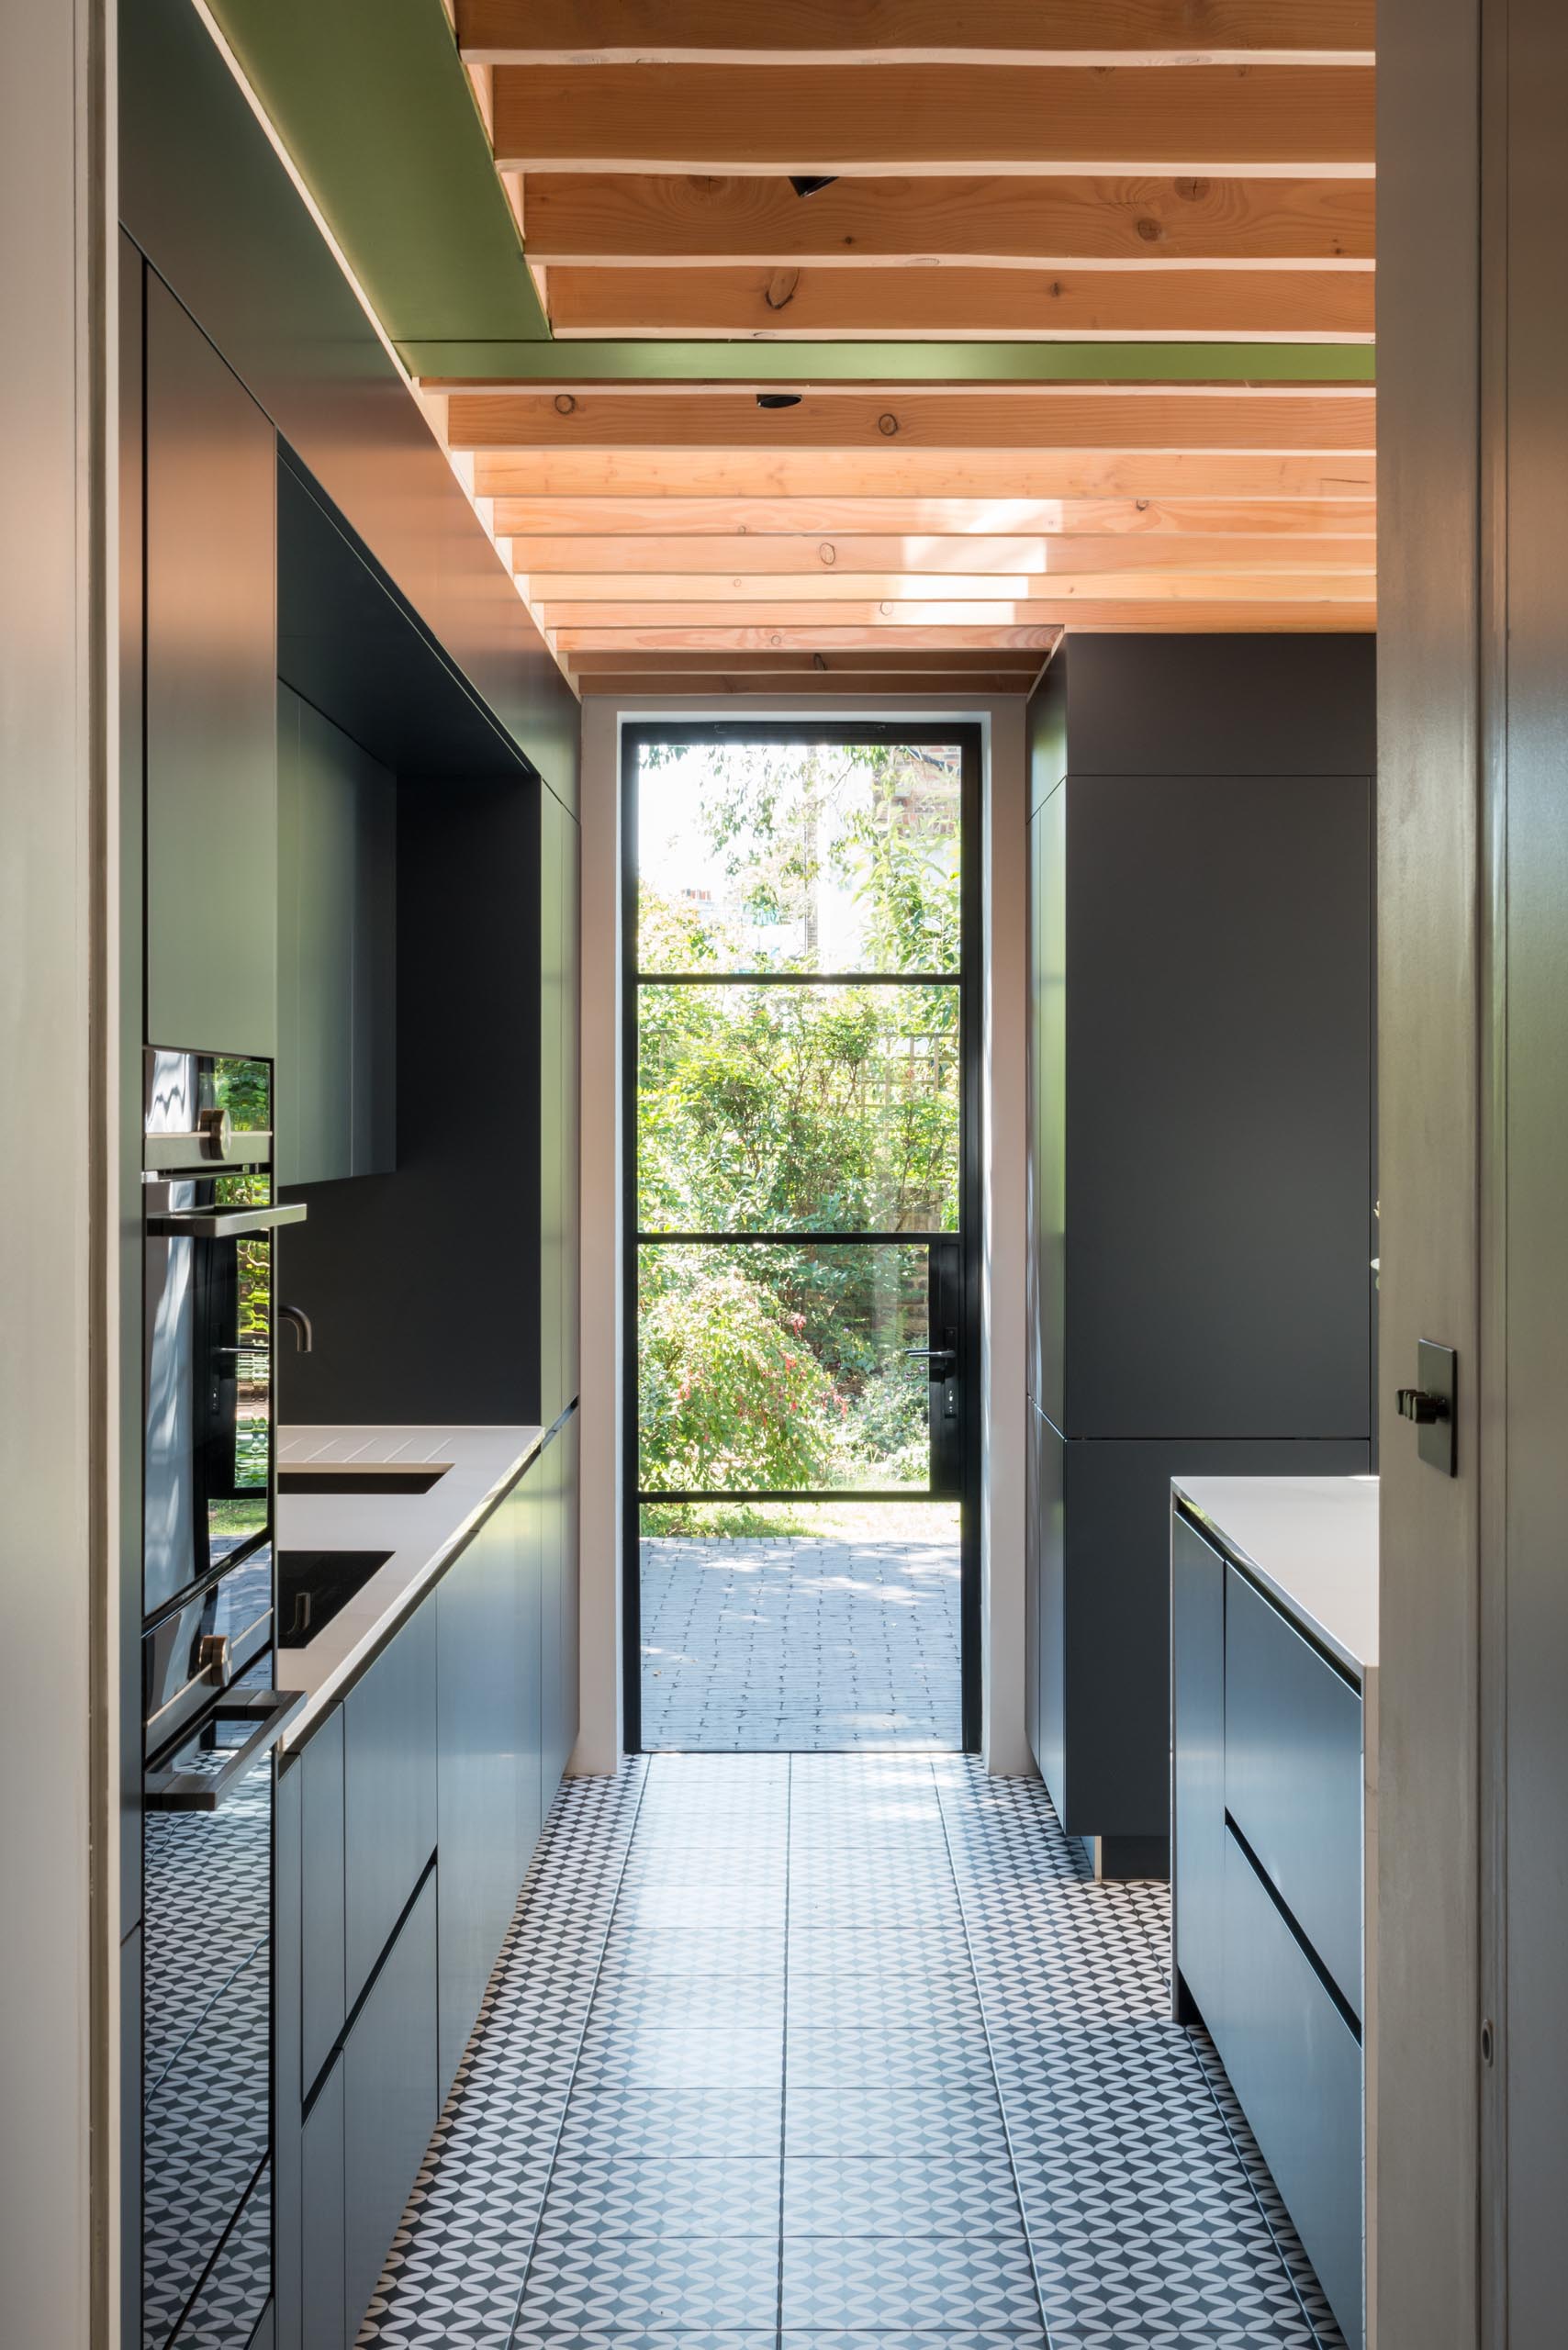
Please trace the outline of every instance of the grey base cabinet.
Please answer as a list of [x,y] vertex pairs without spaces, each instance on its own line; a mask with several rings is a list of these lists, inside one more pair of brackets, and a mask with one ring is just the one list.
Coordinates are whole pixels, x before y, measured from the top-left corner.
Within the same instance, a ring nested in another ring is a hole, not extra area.
[[454,2077],[513,1911],[539,1826],[541,1774],[541,1576],[534,1472],[526,1473],[481,1528],[440,1585],[435,1600],[438,1622],[440,2082],[443,2096]]
[[1224,1992],[1213,2036],[1230,2081],[1351,2350],[1362,2342],[1362,2072],[1361,2042],[1327,1990],[1307,1953],[1230,1829],[1225,1829],[1223,1857]]
[[578,1729],[578,1601],[577,1496],[577,1423],[575,1413],[557,1432],[542,1456],[543,1575],[543,1777],[546,1810],[569,1764]]
[[574,1414],[527,1467],[387,1645],[280,1767],[275,1817],[277,2350],[348,2350],[374,2290],[427,2145],[473,2030],[546,1813],[576,1739],[577,1719],[577,1427]]
[[1362,1971],[1364,1704],[1356,1678],[1305,1635],[1282,1606],[1178,1511],[1170,1522],[1173,1996],[1178,2017],[1205,2025],[1350,2350],[1364,2341]]
[[1361,1441],[1065,1440],[1047,1419],[1037,1431],[1039,1508],[1032,1558],[1038,1651],[1034,1677],[1042,1700],[1033,1729],[1042,1775],[1068,1833],[1087,1837],[1164,1840],[1169,1833],[1170,1479],[1182,1475],[1361,1475],[1370,1468],[1369,1447]]
[[344,2288],[350,2342],[374,2291],[438,2116],[437,1979],[437,1882],[432,1869],[376,1977],[343,2052]]

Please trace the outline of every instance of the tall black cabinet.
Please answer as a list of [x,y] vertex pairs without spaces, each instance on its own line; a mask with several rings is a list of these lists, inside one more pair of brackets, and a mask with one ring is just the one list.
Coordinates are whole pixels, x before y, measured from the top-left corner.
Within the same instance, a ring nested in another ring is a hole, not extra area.
[[1031,1035],[1030,1707],[1034,1751],[1067,1830],[1097,1841],[1107,1874],[1163,1871],[1169,1801],[1169,1479],[1175,1473],[1351,1472],[1369,1467],[1373,1294],[1372,939],[1373,642],[1370,637],[1072,637],[1030,702]]

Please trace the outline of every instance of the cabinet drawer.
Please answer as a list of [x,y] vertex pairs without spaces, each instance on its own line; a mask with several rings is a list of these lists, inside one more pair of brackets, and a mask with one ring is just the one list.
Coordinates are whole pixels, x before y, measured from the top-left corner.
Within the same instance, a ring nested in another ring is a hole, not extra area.
[[344,2273],[345,2162],[344,2157],[344,2064],[341,2059],[324,2083],[302,2131],[300,2215],[302,2350],[344,2350],[347,2322]]
[[1225,1841],[1225,1561],[1183,1517],[1173,1516],[1171,1539],[1172,1869],[1174,1959],[1186,1987],[1212,2032],[1217,2029],[1223,1981],[1223,1883]]
[[1224,2006],[1215,2038],[1227,2075],[1351,2350],[1362,2344],[1362,2076],[1361,2046],[1238,1844],[1227,1830],[1225,1856]]
[[1226,1807],[1307,1941],[1358,2017],[1362,1998],[1362,1706],[1360,1692],[1305,1639],[1251,1583],[1232,1569],[1227,1571],[1226,1633]]
[[300,1754],[300,1863],[301,2060],[297,2097],[308,2095],[342,2029],[345,2018],[344,1718],[341,1707],[323,1721]]
[[380,2274],[437,2118],[437,1883],[432,1869],[381,1970],[349,2036],[344,2051],[344,2282],[348,2340],[352,2342]]
[[344,1700],[345,2000],[351,2011],[435,1848],[437,1833],[437,1684],[436,1608],[427,1603],[413,1615]]

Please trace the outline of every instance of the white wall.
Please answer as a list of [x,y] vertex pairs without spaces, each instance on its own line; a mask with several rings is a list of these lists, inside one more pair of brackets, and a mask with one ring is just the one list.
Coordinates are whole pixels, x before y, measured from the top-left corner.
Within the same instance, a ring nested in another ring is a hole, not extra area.
[[105,995],[105,908],[93,885],[108,868],[106,759],[114,708],[106,663],[108,499],[106,472],[107,296],[103,0],[7,8],[0,68],[0,274],[7,333],[0,468],[6,541],[0,562],[0,2341],[19,2350],[66,2350],[111,2338],[113,2087],[106,2058],[112,2022],[112,1839],[104,1834],[110,1723],[93,1710],[107,1646],[106,1372],[107,1287],[94,1245],[106,1225]]
[[758,697],[727,697],[721,711],[666,697],[629,705],[592,697],[584,705],[580,815],[583,837],[582,1113],[583,1120],[581,1401],[581,1729],[573,1768],[592,1774],[612,1771],[620,1754],[622,1521],[620,1173],[620,729],[622,717],[943,717],[981,721],[987,750],[983,853],[986,862],[986,1334],[981,1382],[983,1424],[982,1592],[983,1758],[989,1770],[1004,1775],[1033,1772],[1025,1728],[1024,1650],[1026,873],[1026,783],[1023,696],[959,706],[922,697],[770,700]]

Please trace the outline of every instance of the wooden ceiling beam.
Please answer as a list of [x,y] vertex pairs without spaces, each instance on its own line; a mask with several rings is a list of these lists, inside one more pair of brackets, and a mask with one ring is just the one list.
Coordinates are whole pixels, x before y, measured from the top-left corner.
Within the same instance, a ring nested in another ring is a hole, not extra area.
[[1372,175],[1374,151],[1373,70],[1364,65],[995,66],[883,63],[869,65],[605,64],[592,67],[496,65],[492,85],[494,154],[502,171],[666,173],[886,175],[1092,173],[1154,177]]
[[678,695],[685,699],[735,694],[758,694],[786,697],[828,694],[938,694],[956,699],[1029,694],[1039,672],[1041,655],[1031,654],[1026,669],[951,671],[945,654],[930,653],[922,655],[922,669],[891,677],[879,673],[717,671],[709,655],[707,669],[689,672],[661,668],[635,668],[579,676],[578,689],[586,697],[599,694],[633,700],[650,695]]
[[524,183],[529,253],[546,264],[590,263],[627,268],[662,263],[734,266],[762,261],[778,267],[966,263],[991,267],[1115,265],[1148,271],[1177,262],[1239,266],[1370,268],[1374,257],[1374,187],[1367,179],[1115,179],[1062,175],[1047,177],[842,179],[802,201],[786,178],[541,173]]
[[1351,499],[1371,502],[1375,497],[1375,457],[1372,451],[1349,454],[1088,451],[1060,447],[1029,453],[885,452],[870,458],[859,453],[479,452],[473,458],[474,489],[478,497],[612,497],[663,503],[671,498],[781,501],[875,498],[969,502],[1002,498],[1019,502],[1062,498],[1158,501],[1175,498]]
[[1373,337],[1374,280],[1370,273],[1153,270],[911,268],[853,271],[751,264],[737,268],[579,267],[552,263],[548,279],[551,325],[556,338],[657,339],[715,336],[773,340],[884,336],[904,339],[1003,338],[1014,341],[1095,338],[1370,342]]
[[[956,648],[985,645],[1048,652],[1067,627],[1184,632],[1259,630],[1301,632],[1372,630],[1376,624],[1372,604],[1282,604],[1262,609],[1248,601],[1207,600],[1176,607],[1153,603],[1080,607],[1059,621],[906,628],[896,632],[904,646],[946,655]],[[610,650],[638,654],[682,649],[736,655],[787,646],[824,653],[873,642],[886,631],[856,625],[811,623],[739,627],[731,619],[721,624],[669,630],[642,622],[624,626],[570,626],[557,637],[557,655],[569,663],[582,653]]]
[[766,9],[747,9],[733,0],[455,0],[459,48],[470,62],[585,64],[743,61],[753,63],[981,61],[1015,65],[1066,53],[1115,61],[1175,53],[1186,57],[1370,57],[1374,36],[1373,0],[1210,0],[1195,8],[1192,0],[974,0],[959,14],[947,0],[772,0]]
[[890,448],[940,451],[959,458],[979,449],[1009,450],[1026,457],[1052,449],[1111,448],[1169,451],[1365,453],[1375,446],[1372,395],[1351,388],[1115,386],[863,387],[827,391],[768,386],[767,398],[795,397],[795,406],[763,408],[754,389],[637,384],[451,392],[447,410],[448,445],[464,452],[511,448],[688,451],[857,450],[868,464]]
[[612,543],[628,534],[742,543],[755,564],[755,542],[803,540],[814,551],[823,537],[868,539],[969,542],[1004,536],[1119,535],[1168,539],[1199,536],[1370,539],[1375,535],[1375,501],[1363,498],[927,498],[826,496],[764,498],[503,496],[495,496],[491,520],[497,534],[565,543],[586,539]]
[[[887,637],[834,651],[749,649],[745,659],[748,671],[778,676],[823,676],[863,680],[873,676],[902,676],[911,670],[930,667],[930,652],[908,647],[891,632]],[[987,647],[949,646],[942,655],[942,667],[950,673],[1010,671],[1032,678],[1038,669],[1038,654],[1030,648]],[[671,673],[711,669],[715,666],[710,652],[663,649],[638,658]],[[629,666],[622,653],[580,652],[572,662],[573,670],[583,678]]]
[[1173,574],[1085,579],[1075,583],[1032,583],[1036,594],[980,599],[951,599],[937,593],[938,583],[914,583],[914,592],[900,598],[832,600],[743,599],[733,594],[706,600],[644,592],[646,581],[629,577],[622,599],[603,595],[570,599],[541,595],[533,602],[543,627],[566,632],[582,628],[644,627],[666,631],[736,624],[737,611],[756,606],[758,624],[772,627],[847,626],[946,629],[975,626],[1062,625],[1075,611],[1112,611],[1120,604],[1167,609],[1187,602],[1244,601],[1260,610],[1276,607],[1351,606],[1374,600],[1368,575],[1283,578]]
[[546,582],[557,575],[663,574],[738,589],[743,577],[757,583],[756,592],[777,591],[779,581],[812,584],[806,592],[843,592],[846,578],[865,583],[860,592],[880,594],[900,591],[872,583],[890,575],[940,578],[947,575],[985,576],[984,593],[998,593],[997,579],[1159,569],[1267,571],[1372,571],[1375,565],[1374,538],[1147,534],[1026,536],[889,536],[677,538],[643,532],[621,537],[510,537],[512,569]]

